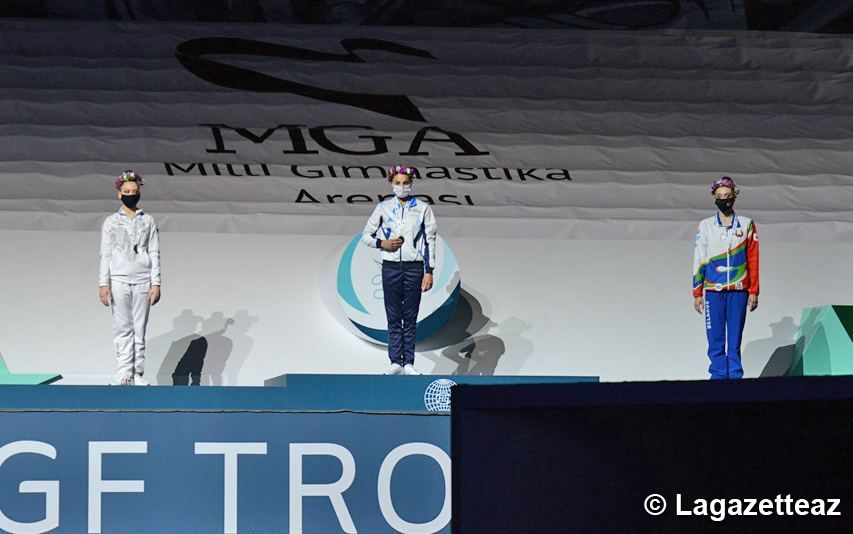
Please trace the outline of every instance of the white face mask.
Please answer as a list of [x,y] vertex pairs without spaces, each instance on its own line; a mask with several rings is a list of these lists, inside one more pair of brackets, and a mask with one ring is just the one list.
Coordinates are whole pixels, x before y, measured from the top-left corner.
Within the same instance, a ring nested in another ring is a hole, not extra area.
[[401,199],[409,197],[411,193],[412,189],[412,185],[411,184],[407,185],[393,185],[393,191],[396,197]]

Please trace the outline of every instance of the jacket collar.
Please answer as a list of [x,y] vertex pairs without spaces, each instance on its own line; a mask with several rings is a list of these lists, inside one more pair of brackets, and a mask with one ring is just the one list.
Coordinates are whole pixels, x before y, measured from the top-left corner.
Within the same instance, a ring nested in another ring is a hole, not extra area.
[[[120,215],[125,217],[130,218],[123,209],[122,207],[119,207],[117,211]],[[135,215],[138,217],[140,215],[144,214],[142,208],[137,208]]]
[[[733,227],[740,227],[741,225],[739,220],[735,212],[733,210],[732,222],[729,226],[724,228],[729,229]],[[724,227],[720,217],[720,213],[718,211],[715,216],[715,223],[717,226]]]
[[[385,201],[391,203],[392,211],[395,212],[399,209],[400,205],[399,200],[395,197],[390,197]],[[415,207],[417,204],[417,198],[413,196],[404,204],[408,208]]]

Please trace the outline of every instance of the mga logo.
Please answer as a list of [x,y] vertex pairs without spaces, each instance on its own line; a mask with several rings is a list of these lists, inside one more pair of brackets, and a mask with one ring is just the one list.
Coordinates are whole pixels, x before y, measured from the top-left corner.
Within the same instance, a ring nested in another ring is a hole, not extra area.
[[[337,272],[337,295],[344,312],[352,326],[352,331],[364,339],[377,344],[387,344],[388,335],[382,286],[381,263],[377,250],[360,244],[361,233],[351,240],[342,253]],[[424,340],[439,331],[452,316],[459,299],[460,289],[460,274],[456,258],[447,243],[439,235],[436,242],[436,267],[434,271],[434,284],[432,289],[422,295],[417,324],[417,341]]]
[[[368,62],[357,54],[360,50],[377,51],[403,56],[402,61],[417,58],[425,60],[435,59],[428,51],[384,40],[364,38],[344,39],[340,41],[341,53],[329,52],[249,39],[218,37],[203,37],[182,42],[177,46],[175,55],[184,67],[195,75],[213,84],[240,90],[270,93],[288,93],[327,102],[356,107],[393,117],[425,123],[424,115],[406,95],[356,93],[333,88],[308,85],[297,80],[300,76],[289,79],[230,63],[222,58],[234,58],[258,62],[285,61],[290,70],[315,68],[310,64],[333,62],[339,63],[363,64]],[[381,80],[377,79],[377,86],[381,86]]]

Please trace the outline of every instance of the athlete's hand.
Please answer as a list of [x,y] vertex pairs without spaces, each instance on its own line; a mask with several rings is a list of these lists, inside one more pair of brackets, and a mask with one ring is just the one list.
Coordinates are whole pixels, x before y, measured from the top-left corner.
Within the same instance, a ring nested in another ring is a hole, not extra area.
[[161,294],[160,286],[151,286],[149,297],[149,301],[152,306],[159,302]]
[[423,276],[422,283],[422,292],[428,291],[432,288],[433,284],[433,275],[430,273],[428,273]]
[[112,299],[111,294],[110,288],[107,286],[100,286],[99,289],[99,299],[101,303],[105,306],[109,307]]
[[404,240],[400,237],[394,237],[396,238],[381,241],[381,248],[388,250],[395,251],[399,249],[402,245]]
[[703,297],[695,297],[694,300],[694,309],[700,314],[704,314],[704,301]]
[[753,294],[750,294],[748,298],[747,307],[750,312],[754,311],[758,306],[758,296]]

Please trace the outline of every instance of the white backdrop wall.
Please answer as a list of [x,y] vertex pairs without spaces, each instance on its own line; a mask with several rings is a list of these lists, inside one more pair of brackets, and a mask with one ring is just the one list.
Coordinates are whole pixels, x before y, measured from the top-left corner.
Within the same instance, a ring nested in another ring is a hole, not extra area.
[[[480,304],[489,322],[470,336],[485,346],[483,359],[497,359],[495,374],[566,374],[599,375],[606,380],[702,379],[705,369],[703,318],[692,311],[692,299],[670,270],[689,271],[690,241],[650,241],[451,238],[464,274],[463,286]],[[356,338],[331,317],[321,295],[321,260],[339,250],[346,237],[185,233],[163,233],[165,265],[169,273],[162,303],[155,307],[150,320],[148,372],[167,382],[192,333],[205,335],[209,344],[205,380],[213,384],[219,374],[224,384],[261,384],[265,378],[288,372],[372,373],[384,370],[383,350]],[[93,254],[100,236],[94,232],[6,231],[0,234],[11,250],[21,251],[0,264],[6,304],[0,310],[5,359],[16,372],[61,372],[67,383],[99,383],[112,369],[110,312],[97,301],[93,281]],[[744,344],[744,362],[749,375],[758,376],[774,350],[791,343],[801,308],[829,302],[851,302],[850,289],[839,266],[853,261],[853,246],[847,244],[774,242],[762,245],[765,279],[761,307],[748,318]],[[419,364],[425,371],[452,373],[460,366],[452,347],[429,348],[418,353]],[[813,273],[815,283],[788,283],[802,278],[804,272]],[[630,278],[626,283],[625,264],[633,260]],[[229,317],[235,322],[217,336]],[[533,268],[529,258],[539,259]]]
[[[455,251],[462,275],[463,305],[447,330],[419,345],[418,364],[427,373],[597,375],[608,381],[705,378],[704,321],[692,308],[690,284],[693,237],[698,221],[714,212],[707,184],[721,174],[732,174],[744,188],[737,209],[756,220],[761,238],[762,304],[747,320],[743,360],[748,377],[771,371],[771,354],[792,343],[802,307],[853,301],[848,267],[853,263],[852,162],[853,40],[804,35],[685,33],[645,34],[496,30],[424,30],[207,25],[4,22],[0,22],[0,236],[4,290],[0,310],[0,353],[15,372],[59,372],[67,383],[102,383],[113,371],[110,312],[96,301],[99,222],[116,207],[112,176],[130,167],[147,177],[142,205],[160,224],[163,253],[163,301],[151,312],[147,374],[164,384],[192,340],[203,335],[209,343],[202,383],[254,385],[281,373],[376,373],[384,368],[384,349],[359,340],[336,319],[333,274],[344,245],[361,229],[386,181],[372,166],[413,163],[425,171],[414,187],[434,199],[441,234]],[[310,87],[349,93],[388,95],[373,110],[333,101]],[[358,42],[347,60],[342,39],[382,39],[386,44]],[[336,57],[264,47],[259,42],[325,52]],[[232,41],[205,42],[192,49],[187,40],[222,36]],[[303,85],[284,93],[282,80]]]

